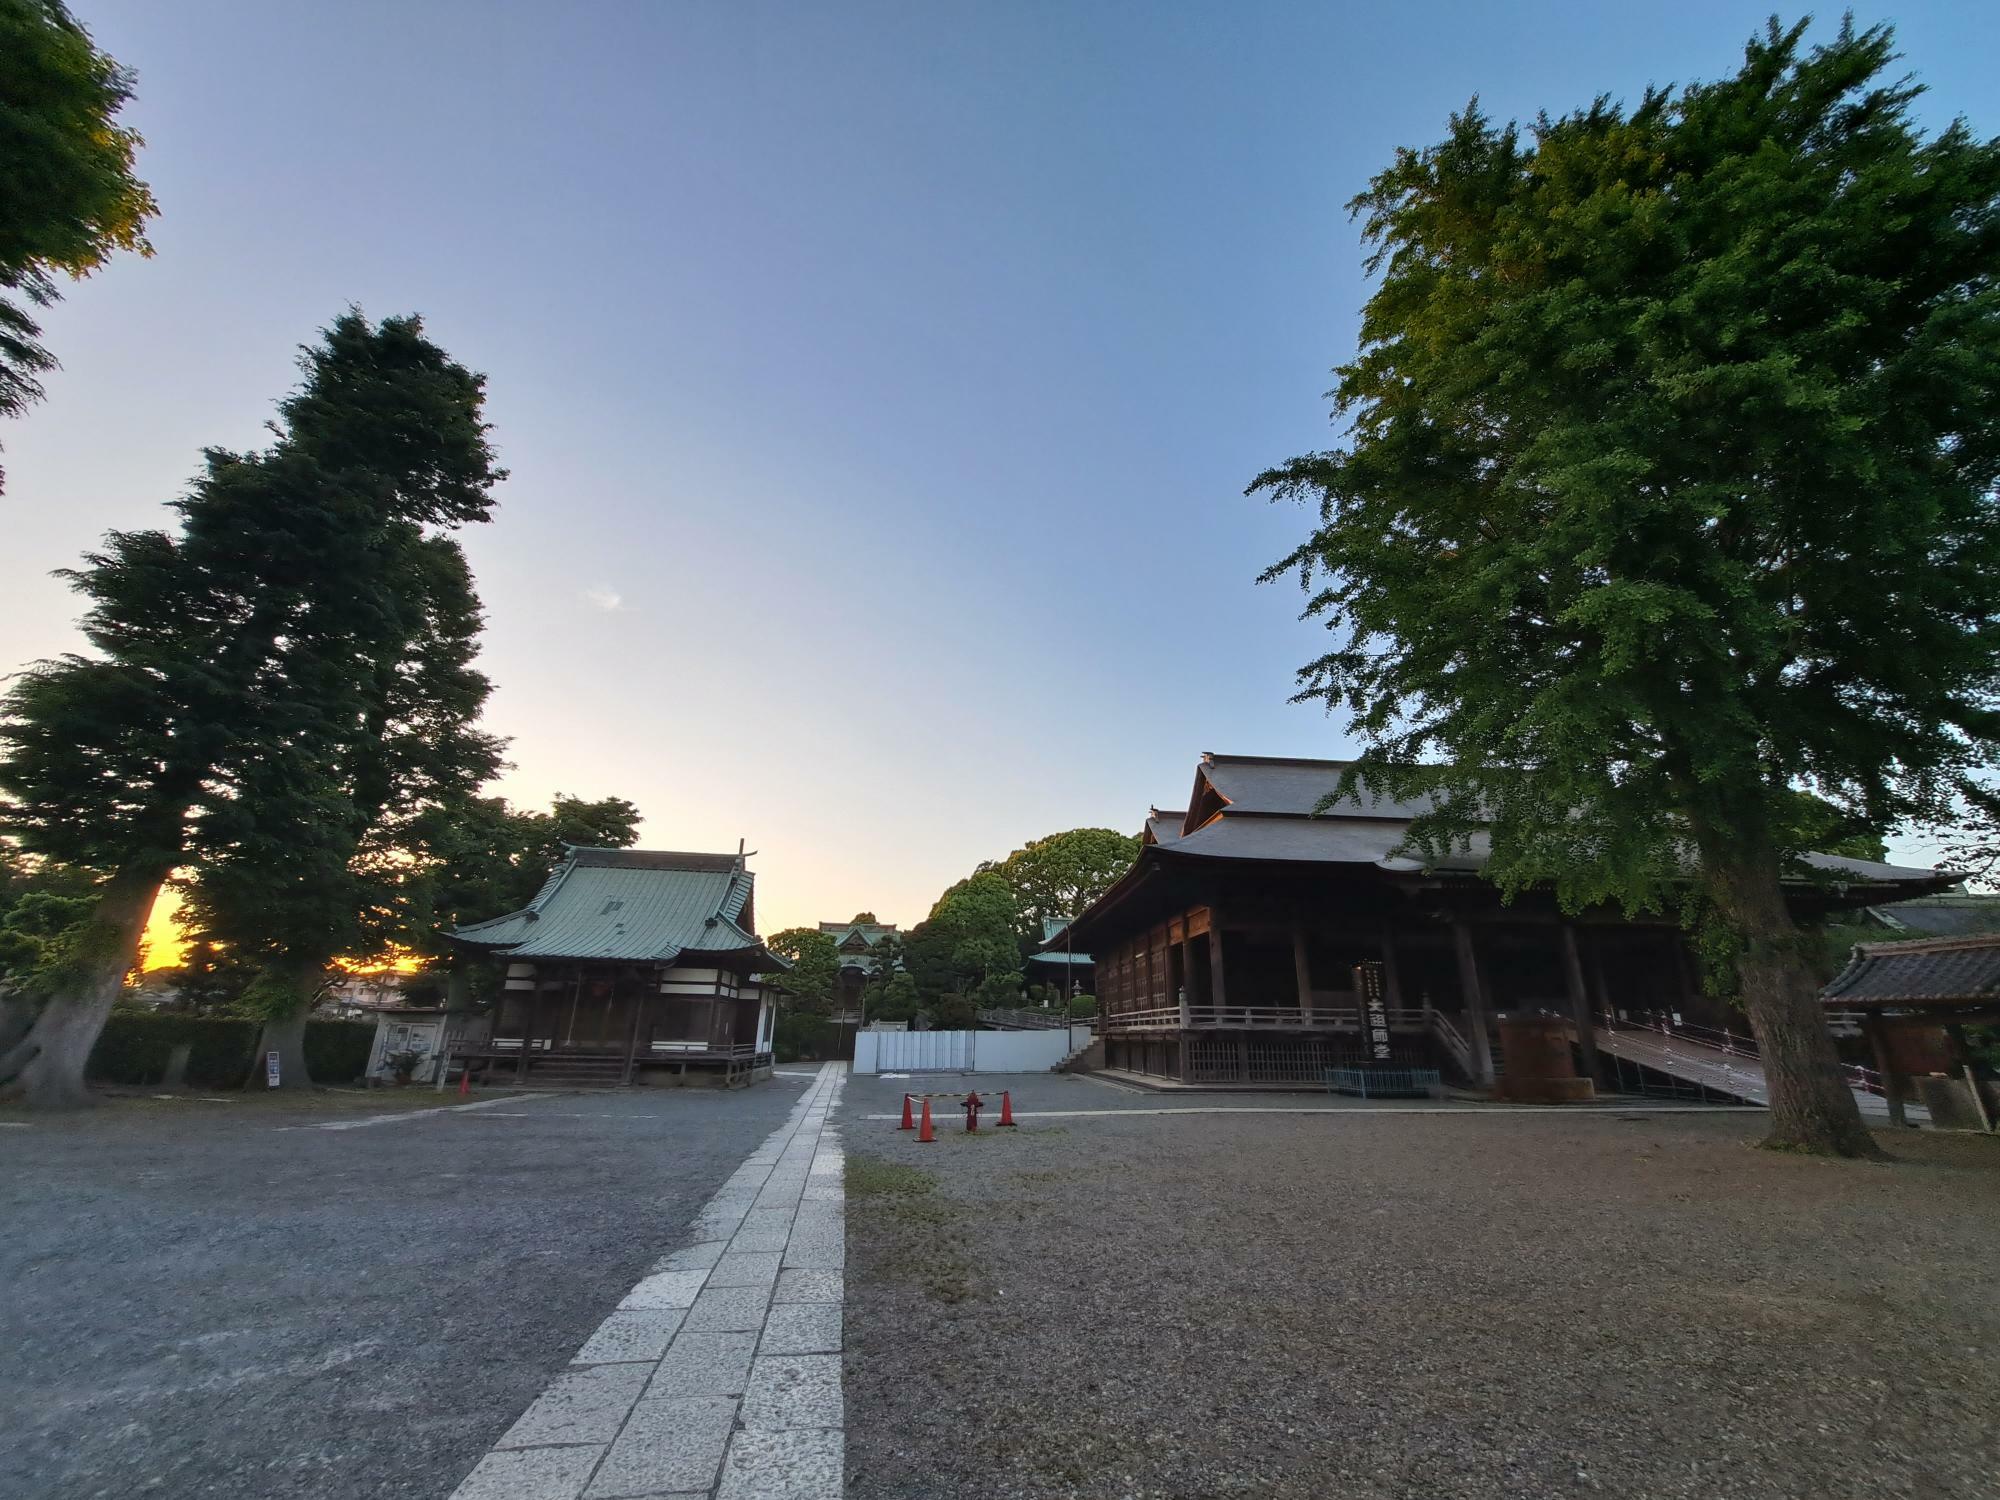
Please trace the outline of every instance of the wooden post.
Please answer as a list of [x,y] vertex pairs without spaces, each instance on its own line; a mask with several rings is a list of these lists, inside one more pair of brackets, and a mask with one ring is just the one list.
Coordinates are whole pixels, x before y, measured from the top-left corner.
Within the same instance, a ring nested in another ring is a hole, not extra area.
[[1207,936],[1210,959],[1210,1002],[1218,1011],[1227,1005],[1224,965],[1222,930],[1212,908]]
[[[633,1082],[635,1065],[637,1038],[647,997],[642,989],[632,996],[633,1016],[622,1073],[621,1083],[628,1086]],[[658,981],[656,977],[653,982],[656,989]]]
[[1585,986],[1577,933],[1574,924],[1565,922],[1561,926],[1565,983],[1577,1032],[1578,1044],[1585,1076],[1595,1080],[1598,1074],[1598,1058],[1594,1032],[1594,1022]]
[[1615,1027],[1617,1017],[1612,995],[1605,977],[1605,969],[1601,951],[1602,939],[1590,945],[1586,953],[1588,985],[1589,992],[1594,998],[1594,1005],[1596,1012],[1603,1015],[1608,1027]]
[[1176,999],[1179,1011],[1179,1020],[1181,1028],[1184,1032],[1192,1026],[1191,1007],[1198,998],[1196,983],[1195,945],[1193,939],[1182,939],[1182,983]]
[[1884,1032],[1884,1024],[1879,1017],[1869,1016],[1863,1021],[1863,1031],[1870,1043],[1878,1072],[1881,1076],[1891,1124],[1900,1127],[1908,1124],[1899,1079],[1891,1068],[1891,1061]]
[[1481,1087],[1492,1089],[1496,1082],[1488,1031],[1487,1004],[1470,926],[1462,920],[1455,920],[1453,926],[1468,1035],[1466,1039],[1471,1050],[1476,1083]]
[[1293,952],[1301,1022],[1308,1025],[1312,1024],[1314,1007],[1307,931],[1301,922],[1292,927]]
[[533,982],[533,986],[527,996],[527,1007],[523,1025],[520,1055],[517,1064],[517,1082],[525,1081],[528,1069],[529,1049],[540,1011],[541,993],[541,979],[538,965]]
[[1405,1004],[1400,979],[1400,971],[1395,945],[1395,931],[1393,922],[1384,922],[1380,942],[1382,957],[1384,997],[1385,1004],[1394,1016],[1403,1009]]

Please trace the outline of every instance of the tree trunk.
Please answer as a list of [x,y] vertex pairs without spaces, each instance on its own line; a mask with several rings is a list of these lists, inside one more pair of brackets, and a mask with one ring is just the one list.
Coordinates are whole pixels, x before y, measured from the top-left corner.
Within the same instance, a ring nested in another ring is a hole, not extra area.
[[25,1037],[0,1062],[0,1079],[20,1090],[31,1110],[56,1110],[88,1107],[95,1102],[85,1083],[85,1066],[130,970],[138,960],[144,928],[166,872],[119,873],[104,889],[74,956],[64,962],[59,981]]
[[326,971],[325,963],[297,961],[274,964],[263,970],[254,986],[266,1014],[247,1086],[253,1089],[268,1089],[266,1053],[279,1053],[280,1090],[310,1089],[312,1085],[305,1060],[304,1043],[306,1024]]
[[283,1090],[304,1090],[312,1087],[305,1059],[304,1040],[309,1011],[302,1005],[290,1014],[265,1018],[247,1086],[253,1090],[268,1091],[266,1054],[274,1051],[279,1054],[280,1076],[279,1088]]
[[1776,855],[1758,859],[1754,850],[1727,850],[1707,860],[1712,892],[1722,916],[1742,944],[1737,962],[1742,998],[1760,1047],[1772,1121],[1766,1146],[1847,1157],[1875,1157],[1883,1154],[1863,1121],[1853,1093],[1844,1078],[1819,999],[1819,989],[1800,934],[1785,906]]

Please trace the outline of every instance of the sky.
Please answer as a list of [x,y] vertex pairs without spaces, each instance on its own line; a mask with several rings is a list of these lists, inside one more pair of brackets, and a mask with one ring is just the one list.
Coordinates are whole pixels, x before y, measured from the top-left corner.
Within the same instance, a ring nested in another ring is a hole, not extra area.
[[[53,577],[111,528],[159,525],[207,446],[256,447],[302,345],[350,303],[376,316],[417,311],[451,354],[484,374],[506,481],[494,521],[463,536],[488,613],[489,725],[512,741],[502,792],[532,806],[560,792],[637,801],[647,847],[754,850],[764,931],[870,911],[913,924],[946,885],[1035,837],[1085,824],[1136,831],[1148,803],[1180,806],[1200,752],[1343,756],[1357,747],[1323,709],[1289,703],[1294,669],[1321,648],[1295,585],[1254,581],[1305,534],[1307,514],[1242,494],[1262,467],[1329,444],[1328,371],[1351,353],[1368,284],[1347,202],[1401,145],[1429,144],[1474,93],[1492,115],[1523,118],[1732,71],[1770,3],[1112,4],[240,3],[71,0],[100,45],[137,72],[141,170],[160,202],[152,259],[123,258],[69,293],[43,324],[61,364],[43,405],[0,429],[0,671],[75,646],[75,598]],[[2000,133],[2000,5],[1910,1],[1856,12],[1897,23],[1906,64],[1930,88],[1919,115]]]

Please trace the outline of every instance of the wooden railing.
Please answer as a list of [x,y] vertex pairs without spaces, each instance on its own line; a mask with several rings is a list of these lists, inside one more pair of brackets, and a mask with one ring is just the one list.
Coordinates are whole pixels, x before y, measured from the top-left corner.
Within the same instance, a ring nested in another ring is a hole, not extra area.
[[[1101,1012],[1096,1023],[1101,1034],[1128,1031],[1171,1031],[1187,1029],[1305,1030],[1343,1032],[1360,1032],[1362,1025],[1360,1013],[1352,1008],[1337,1010],[1291,1006],[1190,1005],[1184,1009],[1177,1006],[1118,1012]],[[1426,1012],[1417,1008],[1398,1008],[1387,1011],[1392,1032],[1422,1032],[1426,1027]]]
[[1471,1050],[1468,1042],[1453,1022],[1443,1014],[1434,1010],[1428,1013],[1432,1031],[1457,1064],[1463,1076],[1470,1078],[1475,1076]]

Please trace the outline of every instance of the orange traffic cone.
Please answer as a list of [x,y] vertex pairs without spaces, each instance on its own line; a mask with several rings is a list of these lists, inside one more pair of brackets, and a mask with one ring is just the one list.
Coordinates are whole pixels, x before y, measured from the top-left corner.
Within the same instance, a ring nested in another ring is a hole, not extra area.
[[910,1130],[914,1128],[911,1096],[906,1092],[903,1097],[901,1121],[898,1130]]
[[459,1093],[461,1097],[469,1096],[470,1086],[470,1066],[468,1062],[462,1069]]
[[923,1101],[920,1130],[917,1139],[919,1143],[932,1143],[935,1139],[929,1099],[927,1094]]
[[996,1127],[1013,1127],[1016,1123],[1013,1117],[1010,1091],[1003,1090],[1001,1110],[1000,1115],[996,1123]]

